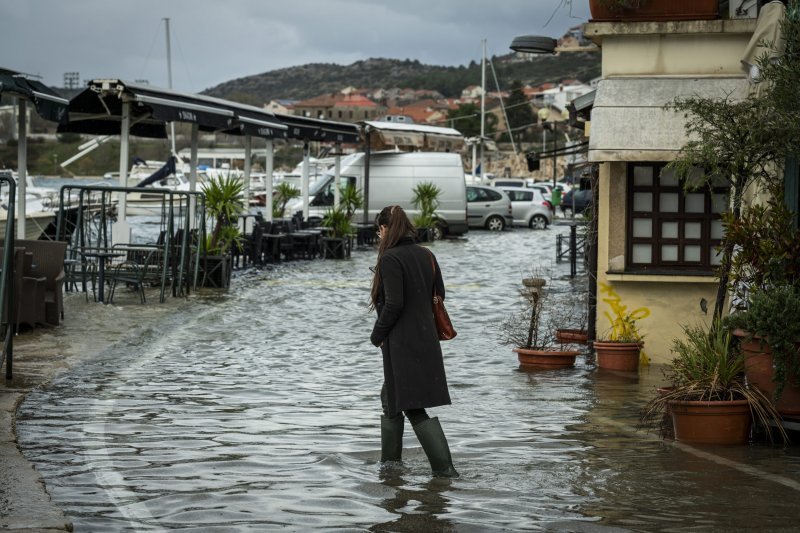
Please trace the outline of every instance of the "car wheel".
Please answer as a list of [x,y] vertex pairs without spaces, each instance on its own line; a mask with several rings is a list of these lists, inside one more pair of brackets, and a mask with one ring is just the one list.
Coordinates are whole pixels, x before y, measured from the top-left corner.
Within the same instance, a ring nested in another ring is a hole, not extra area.
[[486,229],[492,231],[503,231],[505,227],[505,222],[502,217],[496,215],[490,216],[487,220],[485,224]]
[[528,226],[532,229],[546,229],[548,223],[546,217],[540,214],[537,214],[532,217]]
[[445,227],[441,224],[436,223],[431,229],[432,233],[433,240],[443,240],[446,234],[446,230]]

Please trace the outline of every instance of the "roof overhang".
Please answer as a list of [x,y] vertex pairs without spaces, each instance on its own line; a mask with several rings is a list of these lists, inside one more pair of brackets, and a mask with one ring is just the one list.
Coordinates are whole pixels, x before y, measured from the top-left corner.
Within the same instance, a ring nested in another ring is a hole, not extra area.
[[668,108],[677,98],[702,97],[722,99],[726,97],[741,98],[747,93],[746,80],[742,77],[711,77],[705,78],[683,77],[639,77],[635,78],[610,78],[599,81],[591,113],[591,130],[589,144],[589,162],[635,161],[672,161],[688,140],[685,130],[686,119],[684,115]]
[[315,119],[298,115],[276,114],[277,118],[289,128],[287,133],[289,138],[307,141],[332,142],[335,143],[358,143],[360,139],[359,127],[355,124]]
[[131,122],[130,134],[143,137],[166,138],[166,122],[178,122],[195,124],[204,131],[224,131],[232,134],[257,136],[271,138],[286,136],[287,127],[270,112],[251,106],[217,98],[180,92],[113,79],[97,79],[90,82],[85,90],[74,97],[69,103],[70,119],[60,124],[58,131],[106,135],[120,134],[123,103],[130,103]]
[[458,130],[451,128],[415,124],[375,121],[363,121],[365,133],[376,133],[370,136],[371,149],[380,150],[397,147],[415,150],[434,151],[446,151],[453,152],[458,151],[464,146],[464,137]]

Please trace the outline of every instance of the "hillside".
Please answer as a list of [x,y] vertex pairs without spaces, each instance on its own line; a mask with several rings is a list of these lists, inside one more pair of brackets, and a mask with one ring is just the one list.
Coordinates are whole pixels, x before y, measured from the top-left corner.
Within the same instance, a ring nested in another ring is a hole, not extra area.
[[[344,66],[334,64],[316,63],[275,70],[226,82],[206,90],[203,94],[259,105],[274,99],[304,99],[326,93],[336,92],[347,86],[362,88],[404,88],[437,90],[447,97],[458,97],[464,87],[481,84],[481,65],[473,61],[470,65],[453,67],[425,65],[415,60],[404,60],[372,58]],[[534,86],[546,82],[557,82],[563,79],[574,78],[586,82],[600,75],[600,53],[581,52],[577,53],[565,53],[555,56],[532,56],[530,61],[515,61],[513,55],[492,58],[501,88],[507,90],[515,79]],[[487,91],[495,88],[490,69],[487,65]]]

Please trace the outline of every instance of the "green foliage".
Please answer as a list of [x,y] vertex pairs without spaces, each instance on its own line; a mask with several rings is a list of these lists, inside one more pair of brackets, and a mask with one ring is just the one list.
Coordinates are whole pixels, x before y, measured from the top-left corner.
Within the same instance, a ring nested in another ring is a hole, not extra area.
[[[526,105],[528,99],[523,92],[523,86],[519,80],[514,80],[511,87],[511,91],[508,99],[505,103],[510,128],[513,136],[518,142],[535,140],[533,139],[539,135],[535,135],[530,128],[538,122],[538,118],[534,113],[531,105]],[[504,133],[504,138],[508,137],[508,133]]]
[[674,356],[664,372],[671,386],[662,390],[648,402],[641,412],[640,425],[653,428],[659,424],[671,401],[713,401],[748,400],[751,411],[772,438],[770,424],[776,424],[785,442],[787,437],[780,424],[780,417],[767,397],[756,388],[747,386],[744,377],[744,359],[732,342],[732,335],[728,329],[716,324],[709,329],[705,326],[683,326],[684,338],[675,339],[672,349]]
[[734,294],[740,299],[744,298],[746,290],[766,290],[770,287],[784,285],[798,286],[800,282],[800,230],[794,227],[795,214],[790,211],[782,199],[782,191],[775,191],[775,194],[766,205],[755,205],[743,210],[741,217],[736,221],[730,212],[723,215],[726,238],[734,247],[736,251],[731,263],[730,285]]
[[757,337],[769,343],[773,357],[773,380],[776,384],[775,399],[779,398],[788,382],[800,386],[800,356],[797,343],[800,339],[800,288],[784,285],[762,290],[755,290],[751,296],[748,308],[734,313],[725,320],[729,328],[740,328],[753,337]]
[[439,205],[439,197],[441,193],[441,189],[432,182],[420,182],[412,190],[413,194],[412,203],[419,212],[414,218],[413,222],[416,227],[421,228],[429,228],[433,227],[435,220],[434,214]]
[[207,242],[207,252],[224,254],[229,252],[239,239],[238,216],[245,211],[243,199],[244,187],[243,181],[230,175],[212,179],[205,183],[202,189],[206,199],[206,213],[214,220],[214,228]]
[[331,237],[336,238],[343,238],[352,234],[353,230],[351,219],[344,204],[340,204],[340,206],[335,208],[331,208],[327,210],[323,218],[322,223],[324,227],[332,228]]
[[275,195],[275,205],[273,211],[273,216],[279,218],[284,217],[285,215],[286,204],[291,200],[300,196],[301,192],[300,190],[290,183],[283,181],[274,189]]
[[354,186],[349,184],[340,190],[340,204],[344,209],[348,217],[350,219],[357,210],[363,208],[364,202],[362,191]]
[[[385,88],[400,87],[437,90],[445,97],[459,97],[463,88],[481,83],[481,66],[479,61],[471,61],[469,65],[455,66],[438,66],[422,64],[418,61],[408,61],[392,59],[373,58],[346,65],[315,63],[275,70],[226,82],[207,90],[204,94],[225,98],[235,92],[254,94],[262,103],[281,98],[304,99],[337,91],[346,86]],[[497,57],[492,59],[502,88],[507,90],[511,80],[520,80],[524,83],[535,85],[550,81],[571,78],[590,80],[601,75],[601,59],[598,53],[583,52],[550,56],[533,57],[528,61],[510,61],[512,54]]]
[[[448,121],[447,125],[452,127],[460,132],[466,137],[479,137],[481,132],[481,125],[480,110],[478,105],[473,103],[467,103],[463,104],[459,104],[457,109],[450,109],[448,112]],[[496,129],[497,119],[492,113],[485,113],[485,119],[486,123],[484,129],[487,133]]]

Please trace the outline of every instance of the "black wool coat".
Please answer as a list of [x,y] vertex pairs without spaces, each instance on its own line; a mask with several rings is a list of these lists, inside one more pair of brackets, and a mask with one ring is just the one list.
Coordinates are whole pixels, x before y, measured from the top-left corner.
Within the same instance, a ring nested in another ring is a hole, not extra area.
[[394,416],[402,411],[451,404],[441,350],[432,312],[432,297],[434,284],[439,295],[444,299],[445,290],[438,262],[428,249],[414,244],[413,239],[404,238],[394,247],[384,251],[377,268],[380,278],[380,286],[376,304],[378,315],[370,339],[373,345],[381,346],[386,390],[388,398],[389,416]]

